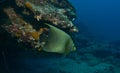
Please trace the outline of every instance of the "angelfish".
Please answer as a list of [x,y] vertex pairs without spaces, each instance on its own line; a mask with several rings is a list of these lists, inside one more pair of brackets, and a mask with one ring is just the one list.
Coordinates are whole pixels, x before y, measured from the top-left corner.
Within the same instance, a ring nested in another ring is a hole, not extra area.
[[50,52],[58,53],[63,54],[67,54],[72,51],[75,51],[76,49],[75,45],[74,44],[72,39],[68,34],[56,27],[46,23],[46,25],[50,27],[49,33],[48,36],[48,40],[43,48],[43,51]]

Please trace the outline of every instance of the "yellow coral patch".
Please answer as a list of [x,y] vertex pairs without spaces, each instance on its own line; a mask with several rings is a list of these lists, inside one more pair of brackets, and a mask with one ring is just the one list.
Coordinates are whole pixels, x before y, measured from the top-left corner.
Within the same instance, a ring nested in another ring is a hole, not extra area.
[[35,31],[36,32],[31,32],[31,36],[36,40],[39,40],[39,36],[40,36],[39,32]]
[[40,34],[42,34],[43,30],[43,28],[40,28],[39,31]]
[[25,5],[27,8],[32,9],[32,5],[28,2],[26,2]]

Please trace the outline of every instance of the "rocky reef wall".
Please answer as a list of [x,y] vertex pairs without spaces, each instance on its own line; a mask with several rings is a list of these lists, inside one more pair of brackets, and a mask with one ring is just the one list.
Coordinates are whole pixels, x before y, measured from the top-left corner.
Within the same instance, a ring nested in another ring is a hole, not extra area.
[[[31,48],[36,50],[41,51],[44,47],[47,42],[48,42],[49,38],[49,34],[51,34],[50,30],[52,30],[52,28],[56,28],[61,30],[59,31],[65,34],[64,38],[65,37],[72,41],[71,37],[67,34],[69,33],[78,32],[78,31],[77,27],[71,22],[75,19],[76,16],[74,7],[68,2],[70,1],[64,0],[5,0],[0,2],[1,4],[0,10],[1,8],[0,16],[1,26],[0,24],[1,30],[2,31],[2,30],[6,31],[6,34],[11,35],[11,37],[15,39],[18,43],[22,43],[28,45],[26,46],[31,46]],[[59,37],[63,37],[62,33],[57,39],[59,40]],[[64,45],[66,44],[68,47],[68,43],[70,43],[66,41],[66,43]],[[47,25],[51,25],[56,27],[51,27]],[[5,35],[0,36],[3,38],[4,36]],[[73,43],[69,45],[74,45],[74,43]],[[53,37],[56,36],[54,33]],[[1,32],[0,34],[2,34],[2,32]],[[7,42],[9,42],[8,40]]]

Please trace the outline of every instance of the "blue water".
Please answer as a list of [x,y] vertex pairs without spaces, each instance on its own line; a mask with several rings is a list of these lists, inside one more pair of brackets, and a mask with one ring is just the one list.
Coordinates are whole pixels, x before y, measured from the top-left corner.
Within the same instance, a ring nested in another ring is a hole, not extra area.
[[79,20],[81,26],[81,23],[85,25],[86,25],[86,28],[87,26],[89,32],[93,33],[93,35],[95,35],[98,39],[101,38],[99,39],[104,39],[108,41],[113,41],[120,40],[120,1],[118,0],[69,0],[74,6],[76,9],[77,17],[76,21],[78,22]]

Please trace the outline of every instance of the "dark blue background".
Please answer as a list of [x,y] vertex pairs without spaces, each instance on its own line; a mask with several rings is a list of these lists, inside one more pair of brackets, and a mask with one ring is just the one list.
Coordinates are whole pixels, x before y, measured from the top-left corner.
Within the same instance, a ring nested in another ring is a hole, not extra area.
[[102,36],[102,38],[107,40],[108,41],[113,41],[120,40],[120,0],[69,0],[74,6],[76,9],[77,13],[77,17],[76,21],[79,23],[81,24],[79,25],[83,24],[88,28],[87,30],[92,33],[94,33],[92,34],[98,37],[96,38],[101,38]]

